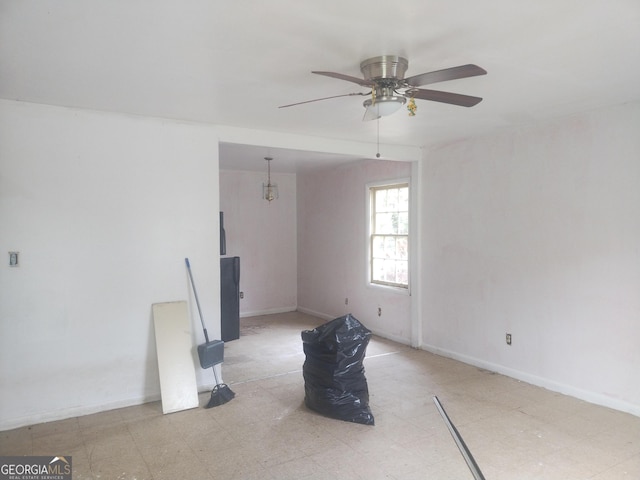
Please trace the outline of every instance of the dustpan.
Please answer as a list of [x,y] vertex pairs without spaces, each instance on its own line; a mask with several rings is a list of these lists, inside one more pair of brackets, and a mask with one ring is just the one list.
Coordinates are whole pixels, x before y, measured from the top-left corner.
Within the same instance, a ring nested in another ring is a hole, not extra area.
[[221,340],[210,340],[204,322],[195,285],[191,271],[189,259],[185,257],[185,262],[194,294],[205,338],[205,343],[197,346],[197,350],[200,364],[203,369],[212,368],[216,384],[211,393],[211,397],[205,408],[209,408],[226,403],[235,397],[235,393],[225,384],[219,382],[215,366],[223,362],[224,354],[224,342]]

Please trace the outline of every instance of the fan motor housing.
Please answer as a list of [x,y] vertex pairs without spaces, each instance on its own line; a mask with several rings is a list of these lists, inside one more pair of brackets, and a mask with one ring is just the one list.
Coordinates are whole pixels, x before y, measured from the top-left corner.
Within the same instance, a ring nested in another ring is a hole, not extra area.
[[392,78],[395,79],[403,79],[408,66],[408,60],[399,56],[385,55],[368,59],[361,62],[360,68],[365,80],[372,80]]

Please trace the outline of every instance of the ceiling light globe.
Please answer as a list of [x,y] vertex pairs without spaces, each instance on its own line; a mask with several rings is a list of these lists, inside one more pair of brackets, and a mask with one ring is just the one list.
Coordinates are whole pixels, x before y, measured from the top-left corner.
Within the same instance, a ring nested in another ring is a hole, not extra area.
[[402,96],[377,96],[375,102],[371,99],[367,99],[362,105],[367,109],[367,113],[371,112],[376,114],[375,117],[381,117],[390,115],[398,111],[406,102],[406,98]]

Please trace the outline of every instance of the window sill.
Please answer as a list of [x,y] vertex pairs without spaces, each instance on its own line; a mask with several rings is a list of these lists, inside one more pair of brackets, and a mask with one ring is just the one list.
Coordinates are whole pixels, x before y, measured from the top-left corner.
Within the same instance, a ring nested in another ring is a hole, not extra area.
[[367,282],[367,287],[376,290],[403,295],[410,295],[410,287],[399,287],[387,285],[383,285]]

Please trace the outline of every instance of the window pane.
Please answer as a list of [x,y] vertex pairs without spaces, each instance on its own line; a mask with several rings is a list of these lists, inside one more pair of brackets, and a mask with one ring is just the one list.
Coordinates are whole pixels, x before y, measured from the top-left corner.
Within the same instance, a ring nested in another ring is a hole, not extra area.
[[403,235],[408,235],[409,217],[408,212],[401,212],[396,215],[398,215],[397,222],[398,226],[396,232],[397,233]]
[[394,233],[393,224],[393,213],[377,213],[375,219],[375,229],[374,233],[379,234],[389,234]]
[[378,234],[393,234],[408,235],[408,212],[389,212],[387,213],[376,213],[374,223],[375,223],[373,233]]
[[409,200],[409,194],[408,196],[409,191],[408,187],[404,187],[399,190],[399,210],[408,210]]
[[396,266],[395,261],[389,260],[384,260],[383,264],[384,266],[384,276],[383,281],[391,283],[396,283]]
[[379,236],[375,236],[373,237],[372,248],[372,252],[373,258],[383,258],[384,256],[384,237]]
[[398,189],[389,189],[387,192],[387,198],[386,207],[387,211],[397,211],[398,209]]
[[398,232],[399,217],[399,213],[398,212],[390,213],[391,217],[392,229],[390,233],[397,234]]
[[390,258],[393,259],[395,258],[396,245],[395,238],[393,237],[385,237],[384,242],[384,257],[388,259]]
[[408,284],[408,261],[395,261],[396,267],[396,283],[403,284]]
[[375,206],[376,212],[381,212],[386,211],[386,203],[387,191],[385,190],[375,190]]
[[380,281],[384,281],[384,260],[380,259],[374,259],[372,263],[372,280],[380,282]]
[[406,237],[399,237],[396,241],[396,254],[395,258],[401,260],[408,260],[408,241]]

